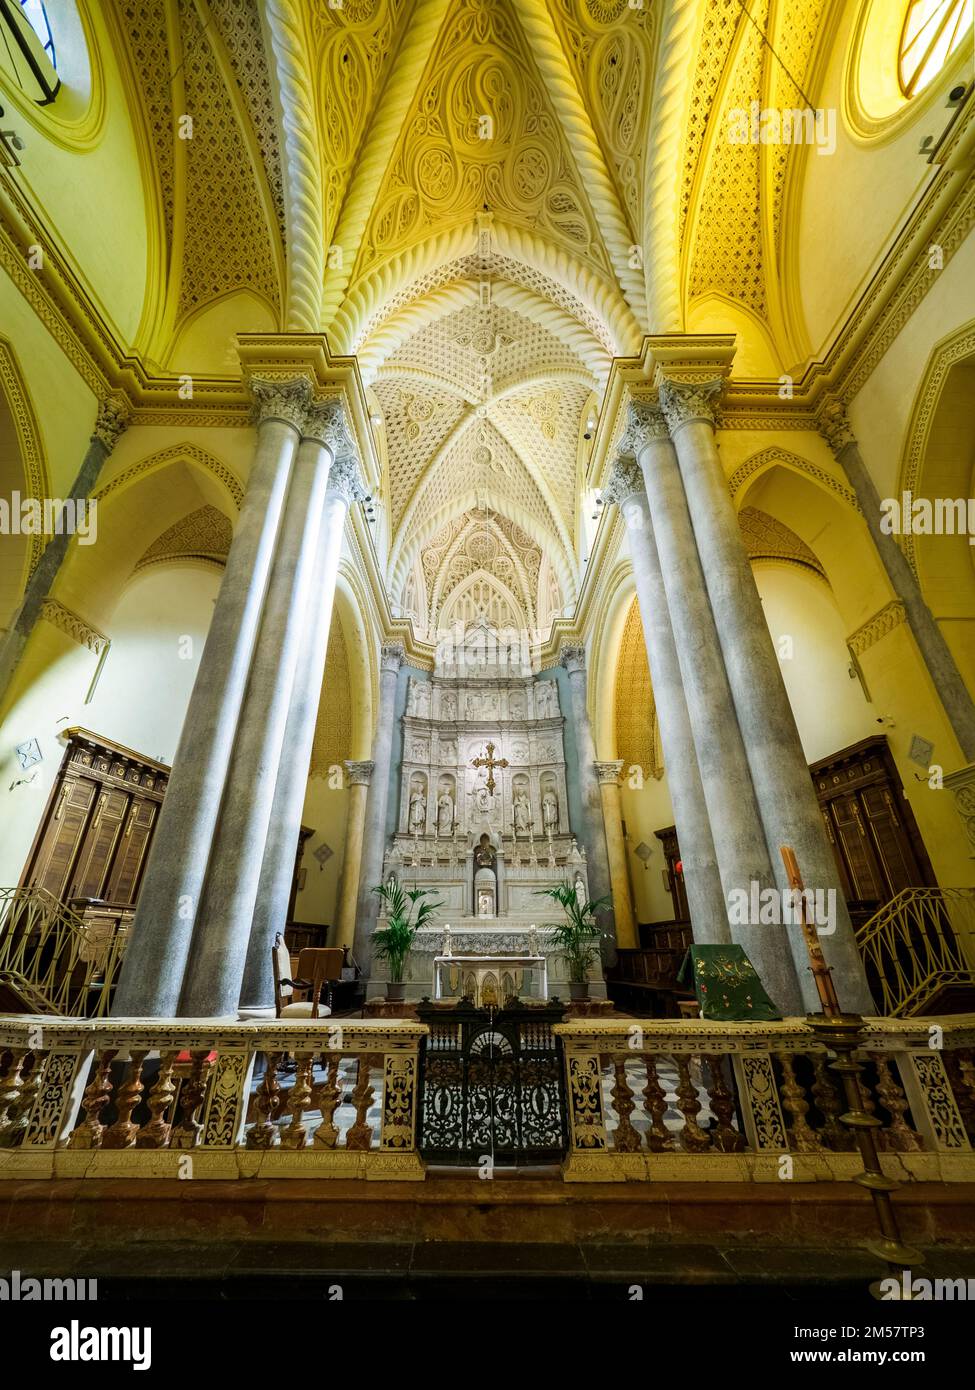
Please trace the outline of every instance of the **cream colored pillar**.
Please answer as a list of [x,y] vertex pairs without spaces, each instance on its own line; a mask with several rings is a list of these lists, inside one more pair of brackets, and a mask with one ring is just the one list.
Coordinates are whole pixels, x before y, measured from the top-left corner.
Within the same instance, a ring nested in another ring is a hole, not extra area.
[[370,760],[355,761],[345,760],[348,789],[348,810],[345,853],[342,874],[335,938],[330,944],[353,948],[368,791],[375,764]]
[[623,765],[623,761],[596,761],[594,765],[599,784],[603,813],[609,870],[616,926],[617,946],[624,949],[631,949],[640,946],[627,866],[623,831],[619,780]]

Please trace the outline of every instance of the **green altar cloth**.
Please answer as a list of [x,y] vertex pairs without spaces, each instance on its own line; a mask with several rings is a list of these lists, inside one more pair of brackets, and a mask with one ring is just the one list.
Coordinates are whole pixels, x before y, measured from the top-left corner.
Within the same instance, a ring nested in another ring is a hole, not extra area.
[[704,1019],[724,1021],[771,1021],[780,1019],[782,1015],[768,996],[753,966],[740,945],[692,945],[687,950],[678,975],[678,983],[693,987]]

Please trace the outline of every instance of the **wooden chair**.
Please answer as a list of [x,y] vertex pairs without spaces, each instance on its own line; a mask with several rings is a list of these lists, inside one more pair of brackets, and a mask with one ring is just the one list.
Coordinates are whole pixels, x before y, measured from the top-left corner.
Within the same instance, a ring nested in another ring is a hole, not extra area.
[[[316,1019],[331,1016],[330,1003],[321,1003],[323,989],[329,999],[332,984],[339,980],[343,961],[342,948],[305,948],[299,953],[297,976],[292,978],[291,956],[283,939],[279,933],[272,949],[272,961],[275,991],[276,1017],[281,1018],[305,1018]],[[301,994],[302,998],[296,998],[296,991]]]

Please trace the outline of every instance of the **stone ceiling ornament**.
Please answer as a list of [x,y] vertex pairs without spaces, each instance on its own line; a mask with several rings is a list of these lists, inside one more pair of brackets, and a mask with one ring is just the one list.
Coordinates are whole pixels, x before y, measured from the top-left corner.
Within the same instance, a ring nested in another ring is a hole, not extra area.
[[287,421],[300,431],[304,429],[307,410],[312,398],[312,384],[309,378],[303,375],[274,377],[251,377],[248,384],[255,403],[254,416],[257,423],[273,418]]
[[706,381],[685,382],[664,378],[660,386],[660,400],[662,409],[671,432],[685,424],[702,420],[714,425],[716,421],[715,403],[724,389],[723,378],[716,378]]

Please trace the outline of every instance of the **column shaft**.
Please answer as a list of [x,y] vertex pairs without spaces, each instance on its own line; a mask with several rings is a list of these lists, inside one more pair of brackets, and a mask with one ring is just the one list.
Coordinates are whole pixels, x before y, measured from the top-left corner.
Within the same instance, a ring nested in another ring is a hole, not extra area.
[[242,1009],[268,1008],[274,1003],[270,953],[276,933],[284,931],[318,712],[323,693],[323,681],[345,525],[350,502],[362,493],[353,462],[343,455],[331,467],[313,568],[310,600],[307,609],[284,734],[284,752],[279,764],[252,917],[240,1002]]
[[345,852],[340,888],[335,938],[332,944],[352,948],[354,943],[358,890],[362,866],[362,857],[366,812],[370,782],[374,767],[372,760],[346,762],[348,801]]
[[[568,674],[579,764],[579,778],[583,820],[582,832],[587,848],[587,862],[590,896],[594,900],[611,894],[612,889],[601,797],[597,775],[595,747],[588,713],[585,650],[583,646],[562,646],[560,659]],[[602,956],[604,965],[610,965],[615,961],[616,931],[614,913],[611,909],[599,913],[598,917],[604,933]]]
[[301,378],[287,383],[253,383],[262,411],[254,462],[183,727],[145,875],[113,1007],[115,1015],[175,1016],[195,921],[199,913],[205,877],[261,614],[276,538],[311,384]]
[[619,777],[623,764],[619,761],[595,763],[600,792],[616,929],[617,946],[624,949],[632,949],[640,946],[626,860],[626,852],[623,832]]
[[[781,845],[794,848],[807,888],[834,892],[835,919],[830,933],[822,932],[823,950],[831,966],[842,1006],[852,1011],[874,1011],[836,867],[773,644],[718,453],[708,401],[721,384],[713,382],[704,392],[663,382],[662,397],[674,438],[699,555],[708,557],[705,578],[738,723],[741,730],[772,865],[781,890],[790,887],[779,852]],[[820,1008],[801,930],[791,927],[788,936],[807,1009]]]
[[[631,407],[631,428],[639,442],[637,456],[644,474],[684,691],[726,905],[744,893],[750,902],[753,883],[760,892],[775,885],[775,881],[741,733],[734,716],[733,703],[673,445],[659,434],[659,413],[647,406]],[[743,946],[775,1003],[786,1015],[799,1011],[802,1002],[792,956],[780,928],[732,921],[732,937]]]
[[381,880],[386,841],[386,823],[392,743],[398,673],[404,657],[402,644],[390,644],[382,648],[379,707],[373,751],[374,769],[367,799],[363,855],[357,899],[353,952],[363,974],[368,977],[371,961],[371,938],[378,916],[378,897],[371,891]]
[[975,761],[975,703],[961,674],[942,631],[922,596],[917,579],[905,554],[893,535],[882,530],[880,501],[874,482],[865,465],[842,408],[835,401],[828,409],[822,429],[854,490],[863,515],[893,589],[904,605],[908,623],[965,758],[969,762]]
[[684,692],[643,475],[639,466],[620,458],[602,497],[619,504],[625,521],[640,614],[643,627],[667,781],[679,843],[694,941],[719,945],[732,939],[707,807]]

